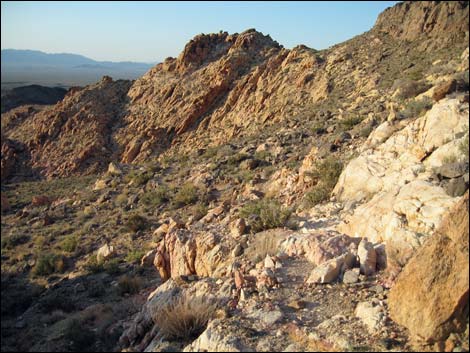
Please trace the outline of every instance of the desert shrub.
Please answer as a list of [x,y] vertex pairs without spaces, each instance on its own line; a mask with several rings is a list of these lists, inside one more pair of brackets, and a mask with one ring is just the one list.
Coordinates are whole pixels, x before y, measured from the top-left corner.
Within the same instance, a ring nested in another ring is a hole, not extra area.
[[120,295],[129,294],[133,294],[138,293],[142,286],[142,282],[141,278],[137,277],[132,277],[128,275],[124,275],[119,279],[118,284],[118,290]]
[[96,255],[93,255],[89,257],[84,267],[85,267],[86,270],[92,273],[96,273],[104,271],[103,261],[98,261],[98,260]]
[[399,90],[397,97],[400,99],[407,99],[412,98],[424,92],[432,86],[422,81],[418,81],[411,79],[397,79],[394,83],[392,87],[393,90]]
[[205,329],[210,319],[212,319],[218,306],[213,303],[206,297],[180,296],[153,314],[153,318],[165,338],[170,339],[193,339],[199,336]]
[[110,259],[103,262],[103,270],[107,273],[111,275],[112,275],[120,273],[119,263],[119,259],[115,258],[114,259]]
[[56,272],[63,272],[65,268],[65,265],[63,257],[57,254],[51,253],[42,253],[38,256],[35,267],[33,269],[33,274],[36,276],[42,276],[49,275]]
[[169,201],[169,190],[167,186],[161,185],[162,186],[158,186],[155,190],[147,192],[142,196],[140,200],[147,206],[156,207],[168,201]]
[[182,186],[176,193],[173,197],[172,202],[173,206],[177,208],[191,204],[195,203],[198,199],[198,190],[193,184],[187,183]]
[[130,230],[136,232],[140,230],[144,230],[147,226],[147,219],[144,217],[140,215],[135,214],[130,216],[126,223],[126,227]]
[[69,350],[75,352],[80,352],[93,351],[92,347],[96,341],[96,337],[95,332],[85,327],[81,321],[77,319],[71,319],[64,330],[63,335],[65,340],[70,343]]
[[274,256],[278,254],[279,248],[279,244],[284,238],[283,233],[279,233],[270,231],[272,232],[261,232],[257,234],[253,238],[244,252],[247,258],[254,263],[258,263],[260,261],[265,259],[266,255]]
[[54,292],[50,293],[43,297],[39,300],[39,304],[40,308],[43,313],[49,313],[55,310],[60,310],[67,313],[73,312],[76,308],[76,305],[74,303],[70,294],[63,290],[55,290]]
[[312,133],[318,135],[325,133],[326,133],[326,130],[323,123],[317,122],[318,123],[314,123],[311,128]]
[[445,155],[442,159],[442,162],[445,164],[450,164],[458,162],[459,157],[455,154],[450,154],[446,156]]
[[407,104],[405,108],[401,113],[401,114],[404,118],[417,117],[421,116],[423,113],[432,108],[432,100],[428,97],[424,97],[424,98],[418,101],[411,101]]
[[72,236],[67,236],[60,244],[60,248],[64,251],[71,253],[75,251],[78,245],[78,236],[76,235],[70,235]]
[[201,203],[198,203],[192,207],[189,213],[189,216],[192,216],[195,222],[196,221],[197,221],[204,217],[207,213],[208,212],[208,208],[205,204]]
[[238,166],[240,163],[250,157],[248,155],[244,153],[237,153],[227,158],[227,164],[230,166],[234,166],[238,167]]
[[19,234],[15,233],[17,234],[12,234],[8,236],[2,236],[1,241],[1,248],[4,249],[11,249],[21,244],[23,244],[29,241],[30,237],[28,235],[24,234]]
[[283,226],[291,214],[290,210],[282,206],[280,203],[272,199],[266,198],[260,200],[249,202],[240,209],[240,217],[247,219],[251,228],[251,232],[258,232],[264,230]]
[[130,250],[126,256],[125,260],[130,263],[133,263],[140,262],[140,261],[145,254],[145,251],[141,250]]
[[339,122],[343,130],[348,130],[352,129],[355,125],[359,124],[363,119],[359,116],[354,116],[342,120]]
[[305,206],[312,207],[321,202],[327,200],[337,181],[341,173],[343,166],[342,162],[331,157],[330,157],[316,163],[313,168],[309,173],[313,178],[317,180],[317,184],[308,192],[304,195],[303,202]]
[[140,186],[145,184],[152,178],[153,174],[151,171],[147,171],[143,172],[139,171],[132,171],[123,179],[128,183],[132,181],[133,185]]
[[369,124],[369,125],[366,126],[362,128],[359,132],[359,136],[365,138],[367,138],[373,130],[373,126]]
[[124,206],[126,205],[128,201],[128,197],[127,194],[123,193],[120,194],[115,197],[115,202],[116,206]]

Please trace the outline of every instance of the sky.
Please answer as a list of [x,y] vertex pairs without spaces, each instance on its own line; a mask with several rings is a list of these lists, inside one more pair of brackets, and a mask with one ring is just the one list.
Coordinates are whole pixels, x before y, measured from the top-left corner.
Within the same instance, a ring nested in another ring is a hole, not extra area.
[[132,61],[153,63],[163,61],[167,56],[177,57],[189,40],[199,33],[215,33],[223,30],[232,33],[240,33],[247,29],[252,28],[269,35],[280,44],[289,49],[300,44],[317,49],[324,49],[351,38],[368,30],[373,26],[379,13],[388,7],[393,6],[397,1],[363,1],[351,2],[319,1],[314,2],[276,1],[267,2],[263,1],[155,2],[100,2],[81,2],[77,1],[51,2],[1,1],[1,49],[26,49],[39,50],[49,53],[71,53],[83,55],[95,60],[106,61]]

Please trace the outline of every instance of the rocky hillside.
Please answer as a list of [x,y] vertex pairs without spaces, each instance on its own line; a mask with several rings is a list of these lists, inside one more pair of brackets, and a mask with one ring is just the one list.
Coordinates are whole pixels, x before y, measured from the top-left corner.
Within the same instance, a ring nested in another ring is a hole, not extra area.
[[190,41],[178,58],[168,58],[134,82],[105,77],[96,84],[70,90],[61,102],[48,106],[22,106],[2,114],[2,350],[251,351],[468,351],[468,273],[457,269],[468,268],[469,96],[468,2],[403,2],[382,12],[372,30],[320,52],[300,45],[288,51],[268,36],[251,29],[239,34],[200,34]]

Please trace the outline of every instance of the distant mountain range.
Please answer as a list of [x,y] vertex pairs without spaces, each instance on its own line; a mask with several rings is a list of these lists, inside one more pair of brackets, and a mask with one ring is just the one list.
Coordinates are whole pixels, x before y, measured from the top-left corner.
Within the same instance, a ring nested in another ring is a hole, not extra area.
[[154,64],[150,63],[126,62],[96,61],[81,55],[67,53],[55,54],[44,53],[40,51],[32,50],[3,49],[1,52],[1,79],[2,89],[16,87],[31,84],[39,84],[47,86],[62,86],[66,87],[76,85],[85,85],[95,82],[105,75],[109,75],[115,79],[135,79],[141,76],[151,68]]

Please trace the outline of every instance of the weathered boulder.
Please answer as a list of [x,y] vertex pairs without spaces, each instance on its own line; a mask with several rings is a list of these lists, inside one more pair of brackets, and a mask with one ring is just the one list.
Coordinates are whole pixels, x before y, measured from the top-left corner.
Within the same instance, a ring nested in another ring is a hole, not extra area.
[[230,259],[230,248],[220,242],[220,236],[210,232],[205,232],[197,234],[183,229],[173,229],[160,241],[155,255],[154,264],[163,280],[184,275],[213,276],[217,277],[223,269],[223,264]]
[[380,306],[370,302],[359,302],[355,310],[355,316],[361,319],[361,320],[368,329],[369,333],[374,334],[379,328],[383,321],[385,317],[383,307]]
[[306,281],[306,283],[330,283],[336,280],[341,273],[353,266],[355,259],[354,255],[347,253],[325,262],[324,262],[315,268],[310,275]]
[[280,244],[280,249],[290,256],[303,256],[309,261],[315,265],[319,265],[324,262],[330,260],[347,252],[359,244],[361,239],[348,236],[335,231],[325,230],[320,230],[306,234],[296,233],[290,236]]
[[377,258],[376,252],[372,243],[366,240],[368,239],[364,239],[359,243],[358,250],[358,254],[360,265],[360,269],[361,273],[367,276],[375,274]]
[[114,254],[114,247],[109,245],[110,244],[106,244],[104,245],[98,249],[96,257],[97,257],[97,261],[100,262],[109,258]]
[[448,212],[440,227],[408,263],[399,276],[395,285],[389,293],[389,306],[391,318],[398,323],[407,327],[414,337],[429,342],[444,340],[451,331],[465,330],[465,312],[468,308],[469,290],[469,192]]

